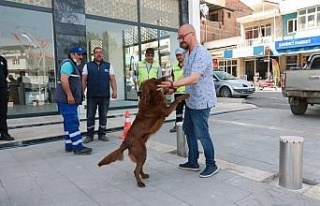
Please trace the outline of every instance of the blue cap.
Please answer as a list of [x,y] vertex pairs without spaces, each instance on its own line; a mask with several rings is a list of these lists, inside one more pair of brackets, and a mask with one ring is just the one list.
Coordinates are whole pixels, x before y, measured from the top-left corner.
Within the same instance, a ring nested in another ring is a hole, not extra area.
[[184,52],[184,49],[180,48],[177,48],[175,51],[175,54],[184,54],[185,50]]
[[74,47],[72,47],[69,52],[72,53],[76,53],[82,55],[82,54],[86,54],[86,52],[83,48],[76,46]]

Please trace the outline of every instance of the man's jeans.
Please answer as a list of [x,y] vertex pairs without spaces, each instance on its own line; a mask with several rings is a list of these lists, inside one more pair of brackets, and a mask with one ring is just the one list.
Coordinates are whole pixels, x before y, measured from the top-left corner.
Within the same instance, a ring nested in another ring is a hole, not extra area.
[[199,139],[201,143],[204,150],[204,154],[206,159],[206,165],[215,166],[214,146],[209,132],[209,128],[208,121],[210,113],[210,108],[206,109],[198,110],[191,109],[186,106],[184,120],[183,125],[183,129],[186,136],[187,142],[189,148],[188,157],[188,162],[192,164],[198,163],[199,153],[198,148],[198,144],[197,140]]
[[88,137],[92,137],[94,136],[95,122],[95,117],[97,108],[98,106],[99,122],[99,126],[98,135],[104,135],[106,134],[107,116],[108,108],[109,110],[110,98],[108,97],[97,97],[91,98],[93,97],[88,97],[87,100],[87,135]]

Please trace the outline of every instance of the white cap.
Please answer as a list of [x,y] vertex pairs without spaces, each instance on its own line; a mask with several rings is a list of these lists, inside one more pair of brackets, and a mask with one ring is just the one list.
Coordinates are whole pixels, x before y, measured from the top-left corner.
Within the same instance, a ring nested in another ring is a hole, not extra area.
[[175,54],[184,54],[185,50],[184,52],[184,49],[180,48],[177,48],[175,51]]

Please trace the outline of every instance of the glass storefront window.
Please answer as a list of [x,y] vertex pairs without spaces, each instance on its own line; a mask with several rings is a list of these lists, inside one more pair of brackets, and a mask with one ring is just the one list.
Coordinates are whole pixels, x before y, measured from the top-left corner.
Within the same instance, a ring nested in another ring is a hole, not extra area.
[[105,22],[87,19],[86,26],[87,24],[87,36],[88,54],[89,60],[93,60],[91,55],[94,47],[101,46],[104,51],[104,58],[112,64],[115,72],[118,88],[118,99],[129,100],[137,100],[137,94],[134,85],[133,78],[133,72],[136,68],[138,62],[145,57],[145,50],[150,47],[155,49],[155,58],[160,64],[164,72],[171,67],[171,62],[175,61],[175,57],[173,52],[178,46],[177,36],[176,32],[170,32],[151,28],[141,27],[140,34],[141,32],[141,42],[139,42],[138,33],[138,27],[133,25],[129,25]]
[[43,12],[0,6],[0,53],[8,60],[9,77],[10,81],[9,86],[9,104],[14,106],[8,110],[10,114],[56,111],[56,107],[54,103],[53,105],[55,92],[55,67],[53,35],[52,14]]
[[14,2],[18,3],[31,5],[43,7],[52,8],[52,0],[6,0],[4,1]]
[[[92,52],[95,47],[98,46],[102,47],[104,52],[104,59],[112,64],[114,69],[118,88],[118,99],[125,99],[124,92],[126,90],[126,86],[127,82],[129,83],[128,77],[129,79],[130,60],[137,59],[138,48],[137,43],[137,27],[132,25],[119,24],[87,19],[86,21],[87,31],[87,42],[88,48],[87,48],[89,60],[92,60]],[[134,46],[131,48],[124,46],[131,40]],[[131,54],[126,55],[125,51],[131,53]],[[127,32],[132,33],[132,36],[128,35]]]

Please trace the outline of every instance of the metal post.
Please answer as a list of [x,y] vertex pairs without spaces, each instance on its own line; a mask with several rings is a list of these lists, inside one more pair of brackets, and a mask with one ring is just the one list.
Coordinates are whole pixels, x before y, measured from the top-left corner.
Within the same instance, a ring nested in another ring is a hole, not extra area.
[[281,136],[280,139],[279,173],[279,185],[283,187],[288,189],[297,190],[302,188],[302,177],[303,147],[303,143],[304,139],[302,137],[292,136]]
[[177,133],[177,154],[178,156],[187,157],[187,147],[186,140],[183,130],[182,126],[182,122],[178,122],[176,123]]

